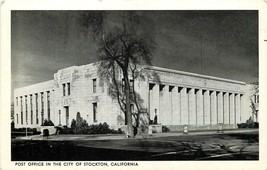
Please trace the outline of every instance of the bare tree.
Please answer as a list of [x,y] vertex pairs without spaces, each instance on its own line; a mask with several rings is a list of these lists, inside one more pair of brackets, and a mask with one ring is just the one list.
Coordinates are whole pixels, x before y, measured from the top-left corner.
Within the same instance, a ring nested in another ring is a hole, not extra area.
[[[110,89],[110,93],[116,96],[120,108],[125,114],[125,122],[127,125],[127,133],[128,137],[133,137],[132,113],[131,112],[131,101],[133,101],[140,113],[141,110],[138,104],[138,96],[133,90],[131,94],[131,88],[134,88],[134,84],[134,80],[138,74],[136,65],[141,63],[151,65],[151,53],[155,44],[151,35],[147,31],[147,27],[143,25],[149,23],[146,21],[142,22],[143,19],[136,12],[122,11],[117,12],[116,22],[112,22],[107,18],[112,13],[98,12],[92,12],[89,14],[84,16],[84,23],[90,30],[98,44],[99,49],[98,49],[100,60],[99,71],[102,76],[104,75],[109,77],[110,85],[113,84]],[[123,79],[121,82],[119,79],[121,73]],[[111,19],[115,19],[114,15]],[[132,83],[132,87],[130,87],[130,83]],[[135,117],[139,114],[134,115]]]
[[257,123],[258,119],[257,121],[258,117],[258,113],[256,104],[255,102],[257,101],[253,101],[252,98],[254,98],[257,93],[258,95],[259,91],[259,84],[258,82],[254,82],[253,84],[252,82],[253,90],[252,88],[252,93],[250,99],[251,97],[250,102],[250,106],[252,110],[252,118],[253,122],[255,122],[254,117],[255,115],[256,121]]

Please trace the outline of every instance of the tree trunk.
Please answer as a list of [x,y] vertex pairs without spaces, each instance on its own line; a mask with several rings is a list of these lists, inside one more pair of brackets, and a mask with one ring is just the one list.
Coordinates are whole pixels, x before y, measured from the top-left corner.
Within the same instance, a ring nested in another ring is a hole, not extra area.
[[133,138],[134,137],[133,132],[132,120],[132,116],[130,108],[130,86],[129,81],[128,74],[127,70],[123,70],[124,79],[125,83],[125,87],[126,103],[126,111],[127,127],[127,136],[131,138]]

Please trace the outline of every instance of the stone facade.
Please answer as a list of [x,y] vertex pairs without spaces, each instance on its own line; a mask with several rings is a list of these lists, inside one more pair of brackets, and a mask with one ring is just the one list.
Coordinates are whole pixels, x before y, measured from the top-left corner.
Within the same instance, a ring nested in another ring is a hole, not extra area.
[[[136,80],[134,88],[142,100],[141,109],[147,112],[152,121],[157,114],[158,123],[169,126],[171,130],[181,130],[186,125],[193,130],[217,129],[219,123],[223,123],[226,129],[237,128],[237,124],[247,119],[248,112],[251,112],[249,106],[250,99],[247,90],[246,83],[237,81],[173,70],[153,66],[145,67],[139,67],[145,76]],[[124,126],[124,114],[122,113],[116,100],[114,100],[108,95],[107,84],[97,75],[98,62],[81,66],[75,66],[60,70],[54,74],[54,79],[49,81],[21,88],[15,90],[14,94],[15,116],[15,128],[25,127],[40,128],[41,122],[45,119],[51,119],[55,125],[65,125],[70,126],[71,120],[76,118],[77,111],[89,124],[96,124],[106,122],[112,127],[117,128]]]

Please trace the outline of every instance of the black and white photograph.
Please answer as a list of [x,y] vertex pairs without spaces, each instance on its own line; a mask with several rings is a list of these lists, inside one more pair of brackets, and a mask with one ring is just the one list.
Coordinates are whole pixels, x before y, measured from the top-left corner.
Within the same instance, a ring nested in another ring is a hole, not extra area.
[[216,10],[135,11],[11,11],[11,59],[13,100],[12,105],[12,161],[39,161],[134,160],[259,160],[258,121],[259,105],[258,46],[258,10],[252,10]]
[[54,7],[43,3],[15,3],[3,1],[2,6],[6,6],[1,14],[1,82],[1,160],[3,169],[39,168],[48,169],[66,169],[105,168],[174,169],[180,168],[199,169],[267,169],[267,164],[263,162],[266,134],[266,118],[264,106],[266,94],[264,87],[267,82],[264,78],[264,46],[267,42],[267,26],[263,20],[263,11],[258,4],[249,6],[241,3],[226,3],[219,8],[203,4],[199,6],[193,3],[189,7],[181,3],[171,3],[160,6],[158,1],[153,4],[120,0],[123,7],[115,7],[104,0],[100,0],[87,7],[88,3],[68,3],[64,4],[56,3]]

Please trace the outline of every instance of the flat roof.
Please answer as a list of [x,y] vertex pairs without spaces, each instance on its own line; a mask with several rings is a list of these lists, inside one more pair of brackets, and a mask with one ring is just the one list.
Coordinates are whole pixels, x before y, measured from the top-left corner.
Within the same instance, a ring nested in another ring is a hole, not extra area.
[[179,74],[191,76],[196,77],[208,79],[227,82],[238,84],[245,85],[247,84],[245,82],[239,81],[228,79],[222,78],[211,76],[201,74],[193,73],[182,71],[180,71],[172,69],[165,68],[154,66],[145,66],[144,68],[152,70],[165,72]]

